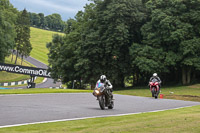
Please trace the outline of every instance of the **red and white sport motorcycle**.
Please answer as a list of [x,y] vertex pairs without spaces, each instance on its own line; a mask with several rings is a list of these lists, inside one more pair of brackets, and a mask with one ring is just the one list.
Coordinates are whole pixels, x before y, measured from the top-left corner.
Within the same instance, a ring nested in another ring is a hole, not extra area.
[[150,88],[152,95],[153,98],[154,96],[156,100],[157,99],[160,91],[160,83],[155,79],[154,79],[150,82],[149,83]]

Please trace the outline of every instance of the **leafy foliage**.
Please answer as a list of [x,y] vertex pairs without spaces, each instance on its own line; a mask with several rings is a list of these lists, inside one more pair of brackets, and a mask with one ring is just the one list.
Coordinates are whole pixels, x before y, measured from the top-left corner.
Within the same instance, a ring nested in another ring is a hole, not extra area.
[[10,4],[9,0],[0,0],[0,62],[4,62],[5,61],[5,57],[9,55],[10,54],[10,50],[14,48],[14,39],[16,35],[15,30],[15,23],[17,15],[16,14],[17,10]]
[[133,78],[133,84],[147,84],[148,80],[152,73],[157,72],[163,81],[165,83],[174,82],[178,84],[181,80],[183,84],[188,84],[197,79],[199,79],[200,61],[200,57],[199,53],[200,47],[199,41],[200,35],[200,19],[199,15],[200,11],[200,0],[177,0],[179,1],[170,0],[93,0],[93,3],[85,6],[85,11],[78,12],[74,19],[67,20],[66,36],[62,37],[54,37],[54,39],[61,38],[60,40],[51,42],[48,46],[50,50],[49,56],[50,66],[54,73],[56,78],[62,78],[63,82],[68,82],[75,79],[80,81],[81,78],[86,83],[94,84],[101,74],[105,74],[111,81],[115,87],[123,87],[124,85],[125,79]]
[[29,56],[32,49],[32,47],[30,41],[30,23],[29,16],[25,8],[20,14],[19,12],[19,15],[17,19],[16,30],[17,36],[15,40],[17,53],[16,59],[15,63],[17,60],[17,56],[20,54],[22,57],[23,59],[23,56]]
[[65,30],[65,27],[67,27],[67,24],[64,22],[59,14],[55,13],[51,15],[46,16],[45,17],[43,13],[35,14],[37,13],[31,13],[30,11],[29,16],[30,16],[31,26],[32,26],[44,29],[57,31],[62,32],[66,31]]

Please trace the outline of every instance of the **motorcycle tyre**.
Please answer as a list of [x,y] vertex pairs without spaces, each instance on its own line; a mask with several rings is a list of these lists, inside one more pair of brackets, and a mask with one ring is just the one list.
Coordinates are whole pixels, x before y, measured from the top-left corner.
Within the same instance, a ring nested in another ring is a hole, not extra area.
[[103,110],[105,109],[105,99],[103,95],[102,95],[98,97],[99,103],[100,108]]
[[152,97],[155,97],[156,96],[155,92],[155,88],[153,86],[152,91]]
[[158,94],[156,92],[154,96],[155,96],[155,100],[156,99],[158,98]]
[[152,97],[154,97],[154,93],[152,91]]
[[159,91],[157,91],[155,95],[155,99],[157,99],[159,95]]
[[114,101],[111,101],[110,106],[109,104],[108,109],[113,109],[114,107]]

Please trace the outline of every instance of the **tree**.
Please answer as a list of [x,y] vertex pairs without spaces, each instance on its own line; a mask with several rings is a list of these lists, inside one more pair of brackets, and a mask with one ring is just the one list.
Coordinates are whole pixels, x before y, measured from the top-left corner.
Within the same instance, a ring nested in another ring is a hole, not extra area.
[[29,12],[29,17],[31,22],[31,26],[48,30],[52,30],[62,32],[64,32],[66,25],[67,25],[66,22],[64,22],[59,14],[55,13],[51,15],[46,16],[45,17],[43,13],[39,13],[39,14]]
[[65,33],[68,34],[74,30],[75,30],[73,26],[74,23],[76,23],[76,20],[72,19],[68,19],[66,23]]
[[78,34],[71,34],[69,35],[64,36],[58,35],[54,35],[53,38],[52,42],[51,42],[47,44],[47,48],[49,49],[49,55],[48,53],[49,60],[48,60],[51,72],[51,75],[54,80],[62,79],[63,84],[64,83],[68,83],[69,87],[73,85],[71,84],[76,78],[77,82],[80,82],[80,76],[78,76],[74,66],[77,62],[76,50],[77,48],[74,44],[75,39],[76,41],[77,35]]
[[[93,86],[100,75],[105,74],[111,81],[114,85],[114,87],[123,87],[126,79],[132,78],[134,84],[146,84],[148,81],[152,73],[157,72],[162,79],[163,83],[167,83],[171,82],[178,83],[182,81],[183,84],[189,84],[192,79],[199,78],[200,62],[199,48],[200,48],[199,40],[200,30],[200,19],[198,14],[200,13],[200,1],[196,0],[180,0],[178,1],[170,0],[94,0],[92,4],[86,5],[84,11],[80,11],[76,14],[75,19],[70,19],[67,21],[66,34],[60,41],[51,42],[52,44],[48,47],[51,51],[49,55],[51,69],[55,71],[55,78],[61,78],[64,83],[71,81],[75,79],[78,80],[82,79],[84,83],[89,83]],[[51,16],[47,16],[52,23],[51,28],[55,28],[53,24],[56,23]],[[60,40],[59,37],[55,37],[56,40]],[[58,56],[53,56],[54,54]]]
[[193,74],[195,79],[196,70],[197,71],[199,71],[200,69],[200,52],[199,54],[200,48],[200,38],[194,38],[194,39],[183,41],[180,45],[180,51],[183,55],[182,56],[181,62],[182,70],[182,83],[185,84],[190,84],[191,80],[191,75]]
[[31,13],[31,20],[30,18],[32,26],[40,27],[41,21],[41,19],[39,15],[35,13]]
[[[198,59],[199,56],[195,49],[198,49],[198,45],[197,41],[199,37],[199,20],[200,20],[198,14],[200,10],[199,5],[200,1],[196,1],[190,0],[187,1],[183,0],[179,1],[167,0],[169,1],[161,0],[149,0],[146,4],[147,9],[150,14],[149,20],[145,23],[141,29],[143,39],[142,43],[138,46],[134,44],[133,45],[132,53],[136,53],[137,50],[141,48],[148,48],[155,51],[154,53],[150,54],[146,50],[146,52],[142,49],[143,54],[136,55],[133,59],[133,65],[136,66],[139,71],[143,73],[144,69],[146,73],[154,72],[155,70],[161,73],[166,80],[172,79],[176,80],[176,83],[180,81],[179,77],[182,77],[182,84],[189,84],[191,75],[193,72],[193,70],[197,70],[199,62]],[[153,63],[156,68],[152,67]],[[146,65],[147,61],[150,64]],[[136,59],[141,58],[140,61]],[[141,59],[147,59],[145,61]]]
[[[141,11],[142,3],[140,2],[130,0],[122,1],[119,0],[115,1],[104,0],[106,1],[93,1],[95,2],[85,6],[85,12],[79,11],[75,17],[76,22],[70,21],[67,22],[73,22],[68,29],[67,35],[65,39],[65,44],[70,47],[74,47],[77,49],[71,48],[71,50],[74,50],[73,55],[76,55],[76,58],[69,57],[59,65],[66,64],[67,60],[72,60],[74,65],[73,64],[74,76],[69,77],[69,73],[63,73],[62,77],[76,78],[81,79],[86,83],[94,85],[101,74],[106,74],[110,80],[114,83],[115,87],[123,87],[125,77],[130,75],[130,71],[129,48],[134,41],[139,42],[140,33],[136,30],[140,30],[137,27],[142,25],[141,21],[143,21],[143,16]],[[59,60],[56,58],[54,59],[50,57],[54,61]],[[60,66],[54,66],[55,69]],[[66,49],[63,46],[62,50]],[[60,51],[57,51],[58,54]]]
[[39,27],[43,29],[44,29],[46,25],[46,21],[43,13],[40,13],[38,14],[40,18],[40,22]]
[[0,0],[0,62],[4,62],[6,55],[7,57],[10,53],[10,50],[14,48],[14,39],[16,35],[14,25],[15,27],[16,16],[17,18],[16,14],[18,11],[10,4],[9,0]]
[[[84,19],[85,25],[84,25],[85,29],[82,30],[82,41],[80,50],[82,51],[79,63],[80,71],[86,75],[86,79],[90,78],[86,81],[90,81],[98,78],[102,74],[106,74],[113,83],[115,87],[123,87],[124,83],[125,77],[130,75],[131,68],[130,67],[129,52],[129,48],[133,42],[137,42],[140,41],[140,35],[138,32],[138,27],[140,27],[144,18],[140,9],[142,10],[142,3],[139,1],[126,0],[124,1],[118,0],[112,1],[114,0],[107,0],[103,1],[94,1],[97,7],[86,8],[83,18],[89,17],[85,21]],[[83,70],[84,67],[87,70]]]
[[[17,36],[15,40],[17,53],[15,63],[16,64],[18,56],[21,55],[22,59],[23,62],[23,57],[25,56],[29,56],[32,49],[32,47],[30,41],[30,23],[29,16],[25,8],[19,15],[17,19],[17,23],[16,28]],[[22,62],[21,63],[22,65]]]
[[62,32],[64,32],[66,25],[66,23],[62,21],[62,19],[60,15],[55,13],[54,14],[46,16],[45,18],[45,22],[46,22],[48,28],[51,30]]

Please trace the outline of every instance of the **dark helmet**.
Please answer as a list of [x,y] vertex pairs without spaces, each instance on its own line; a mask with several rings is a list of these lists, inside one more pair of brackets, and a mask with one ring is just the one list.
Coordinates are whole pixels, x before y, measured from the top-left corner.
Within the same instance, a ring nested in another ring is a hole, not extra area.
[[106,76],[105,75],[101,75],[100,78],[100,82],[103,83],[106,81]]

